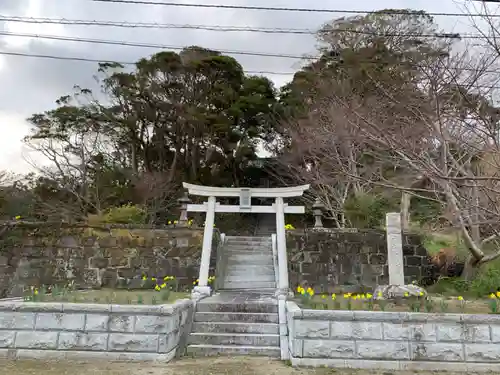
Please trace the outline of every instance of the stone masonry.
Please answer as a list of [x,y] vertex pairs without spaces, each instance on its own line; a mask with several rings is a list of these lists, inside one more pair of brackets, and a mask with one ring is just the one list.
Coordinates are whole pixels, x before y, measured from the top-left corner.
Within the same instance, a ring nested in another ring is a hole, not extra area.
[[172,305],[147,306],[143,305],[111,305],[59,303],[38,303],[14,301],[5,301],[0,303],[0,356],[16,357],[85,358],[97,358],[143,360],[158,360],[167,361],[183,352],[190,332],[194,309],[192,300],[180,300]]
[[[49,228],[45,228],[45,232],[24,233],[7,245],[0,240],[0,270],[0,298],[21,296],[25,288],[32,286],[66,284],[73,281],[78,288],[116,287],[119,279],[139,277],[143,274],[156,277],[175,276],[182,289],[189,287],[198,277],[203,230],[195,228],[156,228],[114,227],[99,230],[87,228],[65,231],[56,229],[49,234]],[[212,272],[215,265],[216,249],[217,242],[214,241]]]
[[290,353],[293,365],[371,368],[377,368],[397,370],[434,370],[463,371],[500,370],[500,315],[403,313],[395,312],[302,310],[293,302],[287,301],[287,309]]
[[[290,285],[294,287],[299,284],[313,287],[318,292],[338,292],[337,287],[354,286],[372,288],[378,285],[385,285],[389,283],[386,235],[384,231],[372,230],[360,230],[342,231],[329,229],[317,230],[312,229],[304,232],[296,231],[290,231],[287,235],[287,249],[289,261],[289,271]],[[421,242],[420,236],[406,233],[403,237],[403,254],[405,283],[409,284],[415,281],[425,282],[432,272],[432,267],[429,261],[427,252]]]

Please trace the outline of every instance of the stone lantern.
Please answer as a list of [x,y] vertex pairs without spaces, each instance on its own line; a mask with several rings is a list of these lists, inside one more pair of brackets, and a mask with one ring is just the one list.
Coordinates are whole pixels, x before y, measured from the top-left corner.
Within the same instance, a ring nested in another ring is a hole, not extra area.
[[317,198],[314,203],[312,207],[313,209],[313,216],[315,217],[315,221],[314,228],[323,228],[322,218],[325,207],[322,203],[319,198]]
[[192,202],[191,201],[189,197],[187,192],[177,201],[180,203],[181,207],[181,211],[178,226],[187,226],[188,224],[188,216],[187,205]]

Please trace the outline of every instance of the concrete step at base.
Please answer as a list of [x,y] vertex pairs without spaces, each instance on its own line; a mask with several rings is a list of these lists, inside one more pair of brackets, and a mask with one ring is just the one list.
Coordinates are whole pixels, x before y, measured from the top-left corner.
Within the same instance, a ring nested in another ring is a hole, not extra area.
[[251,288],[255,289],[266,288],[276,288],[276,282],[274,281],[262,281],[242,279],[242,280],[228,282],[224,281],[223,284],[222,288],[225,289],[240,289]]
[[279,335],[273,334],[269,335],[259,334],[252,334],[244,333],[246,334],[223,333],[193,333],[189,335],[188,344],[197,344],[220,345],[232,345],[255,346],[262,346],[266,347],[275,346],[279,346]]
[[278,314],[274,313],[247,313],[217,312],[196,312],[194,318],[194,322],[228,322],[263,323],[278,323]]
[[223,323],[219,322],[195,322],[193,325],[193,332],[200,333],[244,333],[267,334],[279,334],[279,325],[274,323],[254,323],[232,322],[227,322]]
[[256,289],[258,288],[245,287],[247,288],[235,289],[227,289],[221,288],[220,292],[223,293],[227,292],[234,293],[240,293],[259,294],[265,296],[271,296],[275,297],[277,289],[276,287],[270,288],[264,288]]
[[271,358],[280,358],[280,347],[265,347],[247,346],[227,345],[223,346],[202,344],[190,345],[187,348],[187,354],[193,356],[231,356],[235,355],[254,356],[261,356]]
[[260,249],[243,248],[239,249],[224,249],[224,254],[227,255],[235,254],[242,255],[256,255],[254,254],[263,255],[268,255],[272,256],[272,250],[266,249]]
[[276,282],[275,276],[274,273],[270,274],[253,274],[249,273],[247,274],[237,274],[227,275],[224,279],[224,283],[231,283],[235,282],[235,283],[244,281],[261,282]]
[[223,312],[246,313],[278,313],[278,303],[272,303],[267,302],[265,303],[252,302],[236,303],[227,302],[221,303],[215,303],[205,302],[201,301],[196,304],[196,312]]

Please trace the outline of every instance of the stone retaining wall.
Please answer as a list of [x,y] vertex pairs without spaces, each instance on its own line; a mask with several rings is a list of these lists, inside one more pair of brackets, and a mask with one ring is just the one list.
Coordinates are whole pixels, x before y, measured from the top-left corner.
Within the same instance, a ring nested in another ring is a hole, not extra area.
[[[378,285],[389,284],[386,232],[381,230],[359,230],[311,229],[303,232],[297,231],[287,231],[287,248],[289,264],[290,285],[294,288],[298,285],[310,286],[318,292],[339,292],[338,287],[351,286],[352,290],[362,292],[364,287],[371,290]],[[428,255],[419,235],[406,233],[403,237],[403,254],[405,282],[409,284],[417,280],[420,284],[426,284],[432,275],[433,267],[429,262]]]
[[411,313],[360,311],[301,310],[294,302],[287,301],[287,317],[289,332],[289,350],[293,366],[321,366],[399,370],[500,371],[500,315],[446,314]]
[[0,356],[6,356],[10,358],[34,357],[39,358],[106,358],[118,360],[160,360],[164,362],[183,352],[190,331],[194,308],[192,300],[178,300],[172,305],[149,306],[145,305],[112,305],[61,303],[38,303],[14,301],[0,302]]

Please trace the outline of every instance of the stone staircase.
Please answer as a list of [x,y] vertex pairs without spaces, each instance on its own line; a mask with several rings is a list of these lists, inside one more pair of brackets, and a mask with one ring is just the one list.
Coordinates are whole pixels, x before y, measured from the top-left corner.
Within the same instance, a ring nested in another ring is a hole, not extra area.
[[261,292],[267,292],[274,293],[276,287],[272,249],[271,237],[226,237],[226,242],[223,250],[225,259],[223,275],[222,290],[257,290]]
[[223,252],[225,258],[223,276],[224,280],[218,293],[197,303],[192,332],[189,338],[187,350],[187,354],[204,356],[228,354],[257,355],[280,358],[280,343],[278,319],[278,303],[274,295],[276,288],[271,237],[227,237]]

